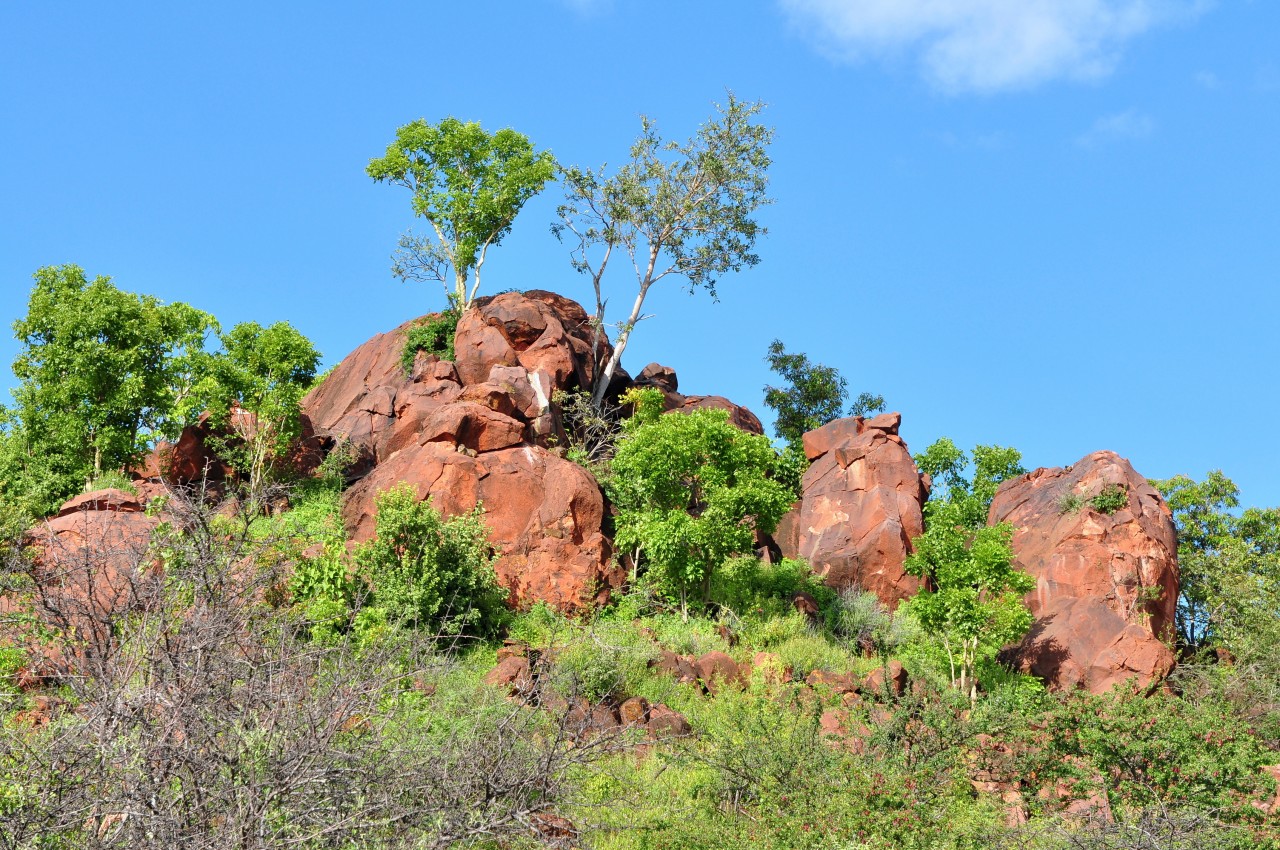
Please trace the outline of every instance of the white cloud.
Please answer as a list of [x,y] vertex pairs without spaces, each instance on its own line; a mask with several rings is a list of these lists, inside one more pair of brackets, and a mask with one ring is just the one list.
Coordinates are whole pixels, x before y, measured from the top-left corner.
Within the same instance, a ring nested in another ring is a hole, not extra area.
[[1161,24],[1193,17],[1206,9],[1212,0],[777,0],[795,25],[812,37],[823,51],[840,60],[857,61],[905,54],[919,61],[923,74],[943,90],[988,92],[1024,88],[1058,78],[1091,79],[1108,75],[1118,63],[1124,43]]
[[1076,138],[1078,146],[1093,149],[1112,142],[1143,139],[1149,137],[1155,131],[1155,122],[1150,116],[1133,110],[1123,112],[1099,118],[1089,129]]

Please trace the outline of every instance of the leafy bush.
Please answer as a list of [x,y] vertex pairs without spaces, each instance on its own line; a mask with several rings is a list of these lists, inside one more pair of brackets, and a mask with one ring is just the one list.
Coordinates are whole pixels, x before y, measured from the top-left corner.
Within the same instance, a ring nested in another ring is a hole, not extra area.
[[1073,515],[1079,512],[1083,508],[1085,501],[1083,497],[1073,491],[1062,495],[1057,501],[1056,505],[1059,515]]
[[1095,510],[1102,514],[1111,515],[1128,505],[1128,493],[1123,486],[1116,484],[1108,484],[1099,493],[1088,499],[1088,504]]
[[807,593],[819,600],[820,605],[834,602],[835,593],[811,574],[809,565],[802,560],[784,559],[776,564],[769,564],[754,555],[744,555],[727,560],[712,576],[710,601],[741,616],[785,616],[794,610],[792,601],[797,593]]
[[566,696],[583,697],[593,703],[612,697],[619,698],[636,694],[649,675],[648,662],[657,655],[656,647],[640,635],[627,623],[606,620],[575,630],[569,643],[553,653],[555,658],[551,673],[554,687]]
[[618,509],[616,542],[621,549],[641,552],[658,580],[678,599],[685,615],[690,589],[707,602],[712,574],[728,557],[751,551],[756,530],[771,532],[792,501],[790,491],[769,477],[775,454],[767,439],[741,431],[728,422],[728,414],[721,410],[696,410],[686,414],[656,415],[639,403],[613,458],[614,477],[611,494]]
[[421,351],[437,356],[444,360],[452,361],[456,357],[454,342],[460,314],[456,309],[450,309],[439,313],[430,315],[408,329],[405,334],[405,341],[401,356],[401,364],[406,373],[411,372],[417,353]]
[[371,586],[370,605],[383,611],[389,624],[421,628],[440,635],[489,634],[496,629],[502,619],[504,594],[493,571],[494,559],[480,510],[445,521],[428,501],[419,501],[411,485],[403,485],[381,493],[377,499],[376,536],[355,553],[362,577]]
[[1104,696],[1070,695],[1044,721],[1051,738],[1045,749],[1047,769],[1060,771],[1065,778],[1086,789],[1105,791],[1114,807],[1174,806],[1193,807],[1246,821],[1258,818],[1250,802],[1274,794],[1274,784],[1260,769],[1277,759],[1235,714],[1228,703],[1210,693],[1199,693],[1193,700],[1159,691],[1148,696],[1120,691]]
[[917,636],[919,626],[904,608],[892,612],[884,605],[876,594],[853,587],[849,587],[840,592],[833,619],[833,631],[856,648],[870,648],[884,659],[908,641]]

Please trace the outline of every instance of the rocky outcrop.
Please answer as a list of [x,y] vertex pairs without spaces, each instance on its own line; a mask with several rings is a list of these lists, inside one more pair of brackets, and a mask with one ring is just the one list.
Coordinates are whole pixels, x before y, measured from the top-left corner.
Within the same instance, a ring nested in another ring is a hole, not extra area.
[[516,605],[542,601],[569,611],[603,602],[611,589],[621,586],[625,573],[611,564],[611,547],[604,534],[604,501],[596,481],[579,466],[532,445],[480,453],[473,457],[444,442],[427,442],[391,456],[344,494],[342,514],[353,541],[367,540],[375,533],[376,494],[405,481],[447,517],[467,512],[483,503],[485,522],[498,555],[496,572]]
[[[160,575],[148,555],[152,533],[160,520],[144,512],[146,497],[115,489],[86,493],[66,502],[55,516],[31,528],[24,542],[33,557],[31,569],[34,580],[33,612],[48,626],[63,631],[72,630],[88,647],[111,638],[116,618],[146,601]],[[31,646],[32,668],[40,676],[55,674],[74,661],[47,647]],[[0,611],[12,604],[11,599],[0,600]]]
[[[499,556],[496,569],[516,605],[541,600],[568,610],[602,601],[622,577],[610,564],[611,549],[604,535],[604,502],[597,483],[582,469],[547,450],[552,436],[562,436],[552,399],[557,391],[591,386],[594,364],[590,319],[579,305],[552,293],[536,291],[482,298],[460,318],[455,339],[456,362],[447,362],[420,352],[408,374],[400,363],[407,323],[356,348],[302,404],[317,432],[332,443],[350,442],[360,458],[351,477],[361,479],[343,495],[343,518],[354,541],[373,536],[376,494],[404,481],[448,517],[483,506],[493,545]],[[603,335],[596,342],[602,357],[612,351]]]
[[488,381],[494,366],[521,367],[531,375],[540,375],[552,388],[591,388],[595,377],[595,364],[605,362],[613,352],[606,335],[593,330],[591,318],[579,304],[554,293],[538,290],[522,293],[508,293],[476,300],[474,306],[460,318],[455,339],[455,366],[463,384],[470,385]]
[[[496,570],[515,605],[541,601],[569,610],[603,601],[624,577],[612,564],[604,501],[594,477],[553,450],[566,441],[555,394],[592,387],[597,366],[613,352],[606,335],[597,334],[581,305],[552,293],[538,290],[479,299],[460,317],[454,342],[456,360],[450,363],[420,351],[408,373],[401,362],[405,334],[413,322],[369,340],[344,359],[326,380],[303,400],[303,411],[318,437],[332,446],[347,442],[358,458],[348,475],[356,483],[343,495],[343,519],[354,541],[373,536],[377,493],[405,481],[447,517],[482,506],[498,558]],[[739,428],[763,432],[753,413],[722,398],[678,396],[674,370],[654,365],[643,371],[641,385],[657,386],[667,393],[669,409],[725,408]],[[632,382],[625,372],[618,373],[618,391]]]
[[843,588],[855,586],[876,593],[886,605],[893,606],[915,594],[920,582],[902,568],[911,548],[911,539],[923,532],[922,510],[928,489],[898,432],[901,416],[894,412],[867,419],[856,417],[837,420],[804,435],[804,450],[811,464],[802,481],[802,500],[781,520],[776,540],[784,556],[804,558],[831,587]]
[[[1170,511],[1156,490],[1121,457],[1106,451],[1092,453],[1070,467],[1037,470],[1002,484],[990,508],[990,523],[1009,522],[1015,529],[1012,543],[1017,565],[1036,578],[1037,586],[1025,599],[1037,621],[1021,644],[1006,653],[1006,659],[1023,670],[1041,676],[1054,689],[1082,687],[1099,693],[1129,679],[1141,687],[1165,676],[1174,667],[1174,655],[1164,642],[1171,639],[1178,598],[1177,540]],[[1103,492],[1120,494],[1115,510],[1106,514],[1090,503]]]
[[764,434],[764,429],[758,417],[749,409],[720,396],[684,395],[678,392],[678,376],[673,368],[650,362],[630,384],[635,387],[659,389],[664,398],[664,410],[685,413],[700,409],[716,409],[726,411],[729,415],[729,422],[741,430],[754,434]]

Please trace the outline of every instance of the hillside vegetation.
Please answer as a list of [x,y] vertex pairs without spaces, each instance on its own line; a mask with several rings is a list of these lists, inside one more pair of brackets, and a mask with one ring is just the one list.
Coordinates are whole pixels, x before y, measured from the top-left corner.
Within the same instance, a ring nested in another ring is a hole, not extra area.
[[[562,168],[568,192],[557,231],[596,290],[595,312],[548,291],[477,295],[484,254],[507,233],[522,203],[552,178],[554,161],[518,134],[454,122],[406,124],[370,176],[409,189],[436,238],[403,237],[394,268],[405,279],[443,282],[451,307],[376,336],[323,376],[314,346],[289,324],[221,326],[203,311],[127,292],[72,265],[40,269],[19,335],[18,389],[0,435],[0,848],[833,848],[1068,849],[1280,848],[1280,510],[1239,507],[1236,486],[1222,474],[1148,482],[1112,452],[1096,452],[1069,468],[1028,471],[1014,448],[940,441],[912,455],[880,396],[850,393],[841,373],[774,342],[764,356],[776,376],[764,397],[778,417],[772,442],[752,412],[724,398],[680,394],[675,370],[652,363],[633,378],[620,364],[649,288],[669,274],[713,293],[718,277],[754,263],[771,132],[757,122],[761,106],[732,99],[686,143],[666,144],[647,118],[629,161],[611,173]],[[635,260],[639,296],[624,322],[606,323],[603,279],[613,251]]]

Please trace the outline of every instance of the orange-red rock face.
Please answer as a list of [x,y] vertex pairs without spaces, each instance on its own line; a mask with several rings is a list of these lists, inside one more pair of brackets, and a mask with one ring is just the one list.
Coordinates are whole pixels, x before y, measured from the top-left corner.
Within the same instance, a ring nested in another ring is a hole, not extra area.
[[603,534],[604,500],[594,479],[581,467],[532,445],[479,454],[475,458],[434,441],[396,454],[347,491],[343,500],[343,517],[353,540],[362,541],[374,536],[375,494],[404,481],[412,485],[421,498],[431,498],[435,507],[447,516],[463,514],[483,502],[485,522],[499,557],[496,567],[499,578],[517,604],[540,600],[568,611],[602,602],[613,588],[620,586],[626,573],[611,564],[611,546]]
[[[1008,522],[1014,526],[1013,548],[1018,566],[1036,578],[1038,587],[1025,599],[1037,623],[1011,657],[1022,669],[1040,675],[1054,688],[1084,687],[1098,693],[1131,678],[1141,687],[1168,674],[1174,664],[1173,652],[1163,643],[1171,639],[1178,598],[1177,542],[1171,514],[1161,497],[1127,461],[1110,452],[1095,452],[1068,468],[1040,469],[1001,485],[989,513],[990,523]],[[1108,487],[1123,487],[1128,503],[1108,516],[1087,503]]]
[[[604,535],[604,499],[595,480],[585,470],[546,449],[551,437],[563,438],[553,400],[556,391],[590,387],[594,375],[593,336],[588,316],[578,304],[551,293],[537,291],[482,298],[461,317],[455,339],[456,363],[448,363],[420,353],[409,375],[399,363],[407,324],[360,345],[302,405],[321,437],[354,443],[364,461],[360,480],[343,495],[343,518],[354,541],[366,540],[374,534],[375,499],[381,491],[406,481],[448,517],[483,504],[491,538],[499,558],[495,569],[515,604],[541,601],[569,610],[601,602],[624,575],[611,563],[611,547]],[[612,351],[603,335],[594,341],[602,358]]]
[[901,415],[892,412],[868,420],[858,417],[837,420],[804,435],[804,451],[812,463],[802,481],[802,499],[779,526],[778,543],[785,556],[805,558],[828,585],[840,588],[855,586],[876,593],[885,604],[895,606],[919,590],[919,580],[905,572],[903,565],[911,549],[911,539],[923,532],[922,508],[928,491],[898,431]]
[[[67,502],[55,516],[28,531],[25,543],[33,553],[35,586],[33,613],[49,626],[66,632],[71,630],[91,643],[109,638],[114,620],[145,600],[151,580],[158,577],[148,556],[151,534],[160,520],[143,512],[143,499],[117,489],[89,492]],[[72,662],[45,647],[32,647],[32,653],[41,672],[54,672]]]

